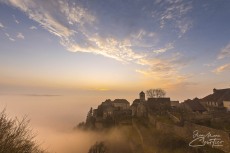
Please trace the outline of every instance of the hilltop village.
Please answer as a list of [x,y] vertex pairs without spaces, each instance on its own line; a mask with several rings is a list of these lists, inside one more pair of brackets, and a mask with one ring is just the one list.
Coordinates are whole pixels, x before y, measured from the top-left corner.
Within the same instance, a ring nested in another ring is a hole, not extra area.
[[[208,124],[212,120],[216,118],[226,118],[229,116],[230,106],[230,89],[213,89],[213,93],[201,99],[197,98],[185,100],[184,102],[179,103],[179,101],[173,101],[168,97],[163,97],[147,98],[143,91],[139,93],[139,98],[134,100],[131,105],[126,99],[118,99],[112,100],[108,99],[103,102],[95,109],[91,109],[87,116],[86,124],[88,124],[88,126],[92,126],[99,129],[104,127],[123,124],[131,124],[131,118],[147,118],[151,115],[152,116],[164,117],[168,116],[181,123],[185,121],[190,121],[199,124]],[[224,128],[229,130],[230,130],[229,126]],[[211,126],[210,124],[205,126]]]
[[169,133],[183,138],[188,141],[192,139],[193,132],[197,130],[204,134],[208,132],[218,135],[222,138],[221,141],[224,147],[218,148],[225,152],[230,152],[230,89],[213,89],[213,93],[200,99],[199,98],[189,99],[182,102],[172,100],[168,97],[161,96],[159,97],[150,97],[146,98],[146,94],[142,91],[139,93],[139,97],[133,101],[131,105],[126,99],[118,99],[112,100],[108,99],[103,102],[95,109],[91,108],[87,115],[86,123],[80,123],[77,127],[88,129],[94,129],[98,130],[116,126],[127,126],[136,127],[136,121],[138,120],[145,123],[150,125],[156,129],[165,133]]
[[95,120],[95,127],[97,128],[101,128],[104,126],[108,126],[120,124],[131,124],[131,119],[135,117],[140,118],[147,118],[149,113],[162,113],[168,110],[170,110],[171,102],[175,105],[179,104],[179,101],[171,101],[170,98],[163,97],[159,98],[148,98],[146,101],[145,94],[142,90],[139,95],[139,98],[134,100],[132,104],[130,106],[130,103],[125,99],[116,99],[112,101],[112,100],[108,99],[101,103],[98,107],[98,108],[93,110],[93,117]]

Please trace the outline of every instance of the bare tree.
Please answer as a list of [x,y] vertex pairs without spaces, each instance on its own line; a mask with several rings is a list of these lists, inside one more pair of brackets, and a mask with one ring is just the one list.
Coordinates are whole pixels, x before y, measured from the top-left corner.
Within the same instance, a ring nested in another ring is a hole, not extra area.
[[28,129],[28,120],[24,119],[20,121],[17,119],[11,119],[6,116],[5,111],[4,109],[1,113],[0,111],[0,153],[45,153],[37,144],[34,139],[34,135],[32,134],[30,129]]
[[150,98],[160,98],[165,97],[166,93],[163,89],[159,88],[155,88],[157,89],[150,89],[146,91],[147,96]]

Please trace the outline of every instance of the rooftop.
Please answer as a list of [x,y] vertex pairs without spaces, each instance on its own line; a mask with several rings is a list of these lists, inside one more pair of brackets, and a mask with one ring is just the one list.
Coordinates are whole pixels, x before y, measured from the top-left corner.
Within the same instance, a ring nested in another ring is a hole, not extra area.
[[224,101],[229,101],[230,99],[230,88],[226,88],[228,89],[213,89],[213,94],[211,94],[201,99],[201,101],[207,102],[208,101],[214,101],[218,103],[222,103]]
[[140,93],[141,94],[145,94],[142,90]]
[[200,99],[196,98],[192,100],[189,100],[191,99],[184,101],[184,104],[188,106],[194,111],[206,111],[206,110],[202,104],[200,103]]
[[112,102],[117,103],[125,103],[129,104],[129,102],[125,99],[116,99]]

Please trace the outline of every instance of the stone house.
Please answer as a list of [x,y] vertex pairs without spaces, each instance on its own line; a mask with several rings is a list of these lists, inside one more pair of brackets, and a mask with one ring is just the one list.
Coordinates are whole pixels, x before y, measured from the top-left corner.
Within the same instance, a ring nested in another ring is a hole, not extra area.
[[116,99],[113,101],[109,99],[107,99],[98,106],[98,108],[93,110],[93,115],[96,119],[97,122],[97,119],[106,119],[108,117],[114,118],[113,119],[121,114],[127,114],[127,116],[130,112],[130,116],[131,116],[130,106],[129,102],[125,99]]
[[137,114],[137,106],[139,105],[140,101],[139,99],[135,99],[130,107],[132,111],[132,116],[136,116]]
[[189,100],[185,100],[182,104],[181,102],[180,107],[188,111],[193,112],[203,113],[203,112],[207,111],[204,106],[200,103],[200,99],[196,98],[192,99],[194,100],[187,99]]
[[104,108],[103,113],[103,119],[106,119],[108,117],[112,117],[114,113],[115,108],[112,106],[108,106]]
[[149,99],[145,100],[145,94],[142,90],[139,95],[139,99],[135,99],[132,104],[131,106],[132,112],[132,116],[141,117],[147,117],[149,111],[150,112],[157,112],[169,110],[171,107],[171,103],[170,98],[163,98],[165,97],[157,98],[147,98]]
[[[137,117],[145,117],[143,116],[147,117],[147,109],[145,104],[147,103],[140,102],[139,99],[138,99],[134,100],[134,101],[132,105],[131,104],[132,116]],[[139,101],[138,103],[136,102]]]
[[149,111],[154,112],[161,112],[165,111],[170,110],[171,106],[171,103],[170,98],[162,97],[164,98],[148,98],[147,103],[146,101],[147,108]]
[[175,108],[179,107],[180,104],[179,101],[170,101],[171,108]]
[[145,94],[143,91],[139,93],[139,99],[135,99],[132,104],[131,107],[132,112],[132,116],[140,117],[143,116],[147,116],[146,102],[145,98]]
[[211,94],[201,99],[201,103],[207,108],[205,109],[212,110],[223,110],[224,108],[224,101],[230,101],[230,90],[229,88],[225,89],[215,89],[214,87],[213,92],[213,94]]
[[128,101],[125,99],[115,99],[112,103],[113,106],[122,110],[129,109],[130,105]]

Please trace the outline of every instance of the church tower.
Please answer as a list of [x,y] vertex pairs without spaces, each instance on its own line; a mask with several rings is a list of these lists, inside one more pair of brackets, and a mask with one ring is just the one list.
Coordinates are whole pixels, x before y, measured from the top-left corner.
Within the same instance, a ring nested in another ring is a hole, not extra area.
[[145,94],[142,90],[142,93],[141,91],[139,95],[140,99],[140,102],[144,102],[145,100]]

